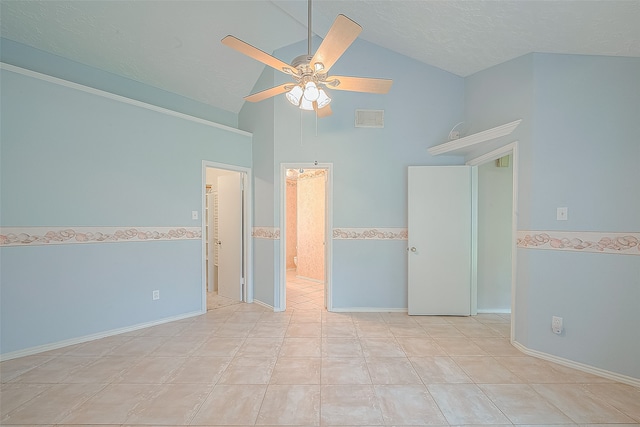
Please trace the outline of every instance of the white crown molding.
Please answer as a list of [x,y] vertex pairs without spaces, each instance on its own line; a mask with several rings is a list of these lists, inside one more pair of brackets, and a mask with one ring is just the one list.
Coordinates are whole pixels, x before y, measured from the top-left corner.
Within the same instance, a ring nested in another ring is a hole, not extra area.
[[251,137],[252,133],[241,130],[204,119],[154,105],[122,96],[76,83],[12,65],[6,63],[0,62],[0,69],[12,72],[44,81],[95,95],[160,113],[190,121],[242,135]]
[[515,121],[499,126],[487,130],[454,140],[429,148],[428,151],[432,156],[449,153],[494,139],[510,134],[523,121],[520,119]]

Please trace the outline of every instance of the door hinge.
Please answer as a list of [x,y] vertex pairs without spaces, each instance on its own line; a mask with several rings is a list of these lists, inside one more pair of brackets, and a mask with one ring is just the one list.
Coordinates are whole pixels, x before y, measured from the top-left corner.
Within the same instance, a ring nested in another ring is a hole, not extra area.
[[241,173],[240,176],[240,189],[243,190],[245,189],[245,175]]

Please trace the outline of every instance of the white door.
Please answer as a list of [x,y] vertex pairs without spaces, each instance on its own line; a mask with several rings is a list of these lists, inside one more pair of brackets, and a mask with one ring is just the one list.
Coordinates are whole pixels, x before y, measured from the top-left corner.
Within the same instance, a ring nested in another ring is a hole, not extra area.
[[408,168],[408,311],[409,315],[470,315],[471,297],[471,250],[472,216],[471,201],[472,189],[471,166],[413,166]]
[[218,187],[218,289],[218,295],[238,301],[242,300],[242,288],[241,284],[242,270],[242,198],[241,173],[234,173],[229,175],[220,176],[217,181]]

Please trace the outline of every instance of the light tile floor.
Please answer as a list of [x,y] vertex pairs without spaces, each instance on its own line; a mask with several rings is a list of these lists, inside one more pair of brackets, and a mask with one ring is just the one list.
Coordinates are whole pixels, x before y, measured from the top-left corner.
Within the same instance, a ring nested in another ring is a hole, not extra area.
[[321,309],[325,308],[324,298],[324,284],[319,282],[297,277],[295,270],[288,270],[286,278],[286,304],[288,309]]
[[211,310],[220,308],[225,307],[231,305],[239,304],[239,301],[235,301],[229,298],[219,295],[217,291],[207,292],[207,310]]
[[603,424],[640,425],[640,389],[523,355],[509,344],[509,316],[485,314],[474,317],[410,317],[402,313],[329,313],[323,309],[322,286],[302,282],[288,287],[288,311],[277,314],[255,304],[235,304],[212,309],[204,315],[0,363],[0,425],[121,425],[125,426],[242,425],[354,426],[359,425],[598,425]]

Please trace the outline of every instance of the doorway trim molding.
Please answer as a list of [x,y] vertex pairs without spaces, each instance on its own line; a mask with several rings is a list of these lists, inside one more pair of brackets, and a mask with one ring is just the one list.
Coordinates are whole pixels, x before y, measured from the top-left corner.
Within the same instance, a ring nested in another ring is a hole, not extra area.
[[[493,161],[511,153],[513,166],[512,173],[512,237],[511,258],[512,262],[511,269],[511,319],[510,342],[515,343],[516,313],[517,243],[518,217],[518,205],[519,143],[518,141],[514,141],[494,150],[469,160],[465,164],[472,167],[473,176],[477,178],[478,166],[488,162]],[[472,314],[477,313],[477,256],[478,242],[477,217],[478,195],[478,184],[477,179],[474,179],[472,193],[472,210],[476,213],[472,216],[474,223],[472,227],[473,231],[472,236],[472,279]]]
[[201,311],[206,314],[207,308],[207,301],[206,264],[205,260],[206,254],[206,234],[204,231],[206,228],[206,215],[204,214],[206,210],[206,168],[222,169],[241,173],[244,178],[243,183],[244,190],[243,193],[243,273],[244,281],[242,295],[243,293],[244,302],[253,303],[253,261],[252,257],[253,251],[253,244],[251,234],[251,226],[253,222],[252,215],[252,183],[253,181],[251,168],[234,165],[203,160],[201,171],[201,225],[202,229],[201,250],[201,264],[202,300]]
[[274,300],[274,311],[286,311],[286,169],[326,169],[325,197],[326,199],[325,208],[325,287],[327,311],[333,311],[332,287],[332,260],[333,250],[332,246],[333,242],[332,236],[333,224],[333,163],[280,163],[280,219],[279,223],[280,227],[279,270],[279,284],[277,296]]

